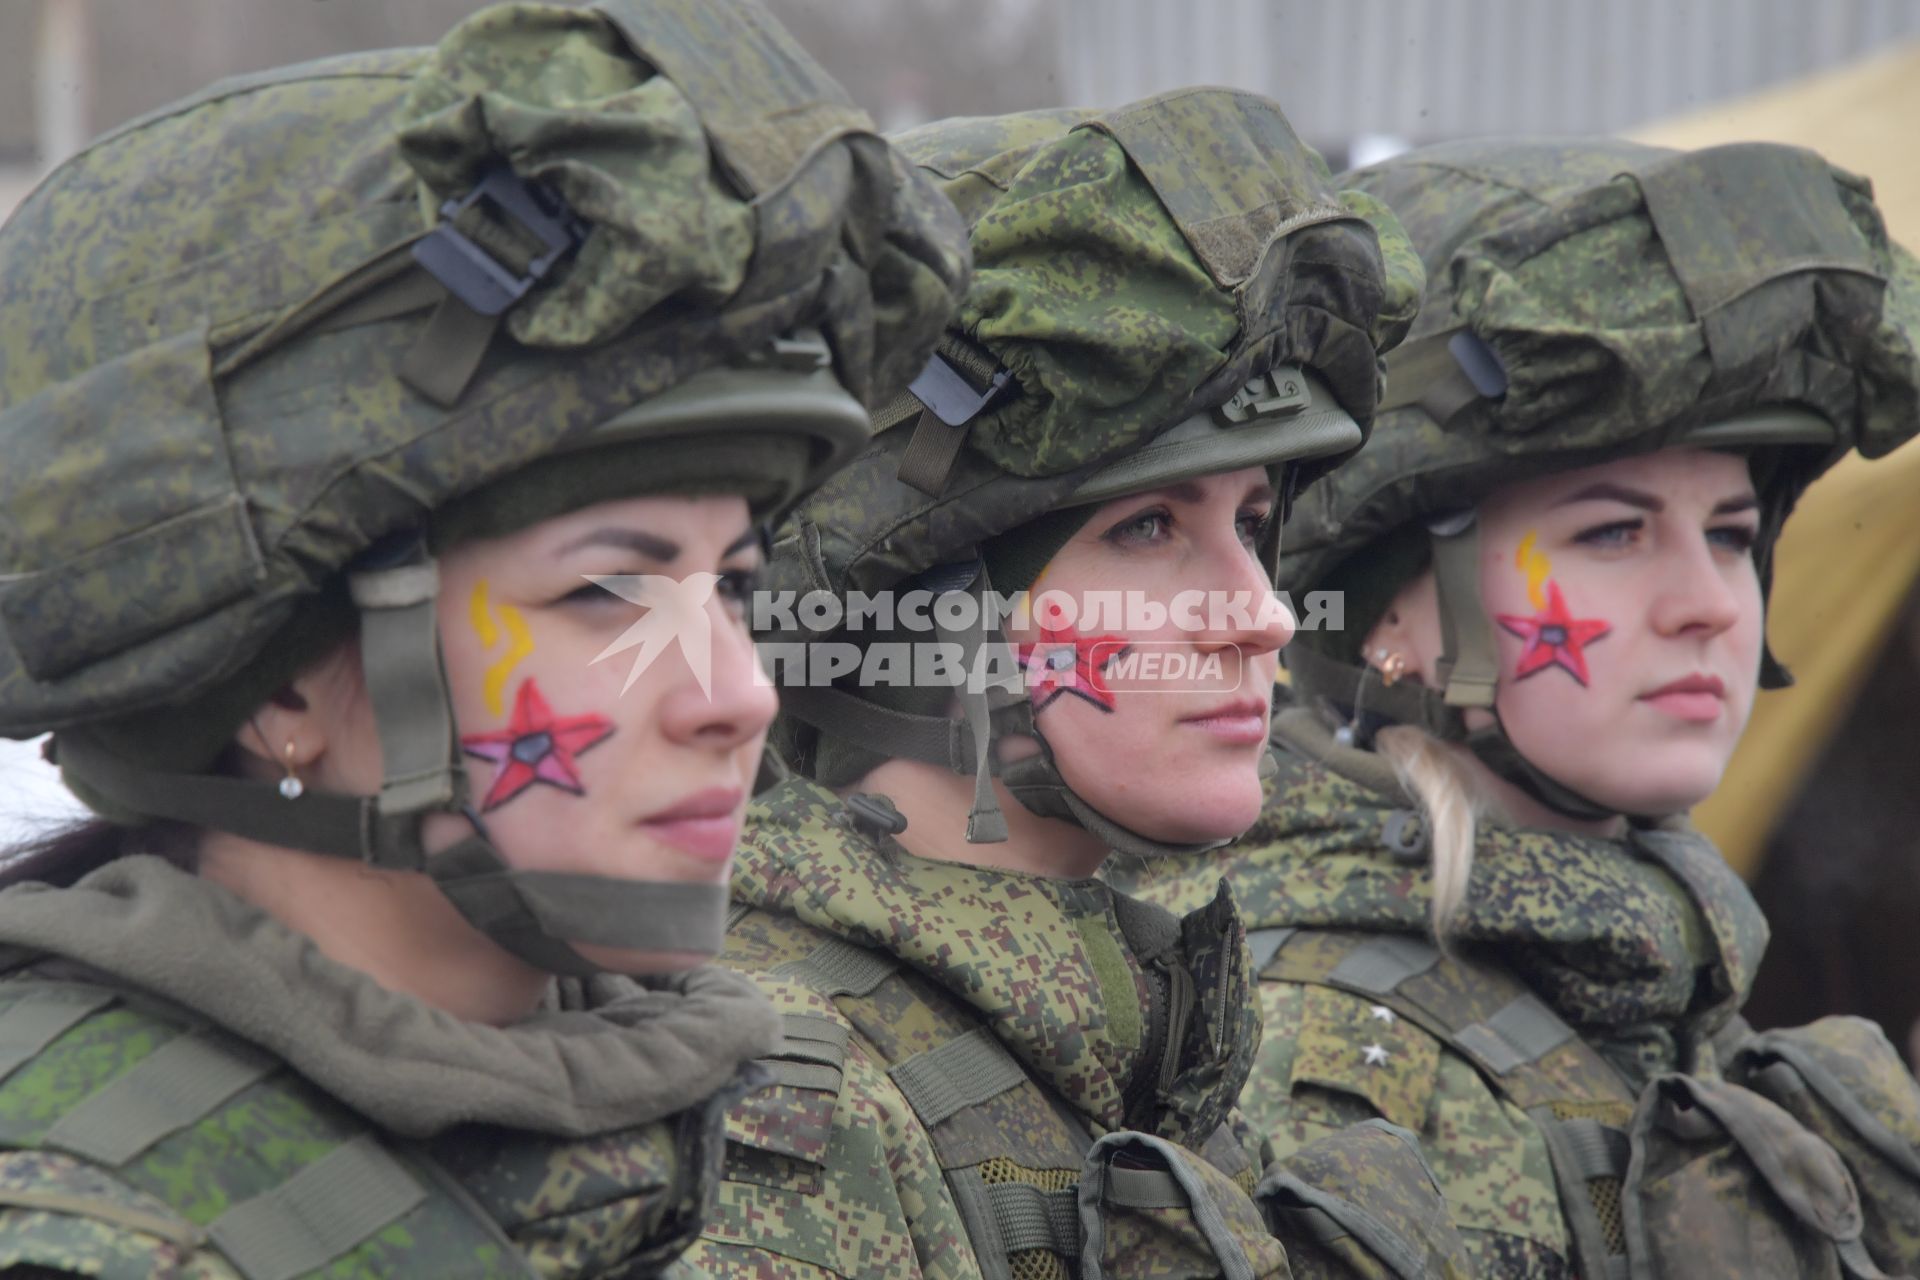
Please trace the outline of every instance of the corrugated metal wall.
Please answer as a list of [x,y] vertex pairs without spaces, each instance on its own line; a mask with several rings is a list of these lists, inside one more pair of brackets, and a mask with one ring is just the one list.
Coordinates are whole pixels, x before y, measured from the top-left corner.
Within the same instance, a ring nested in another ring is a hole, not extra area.
[[1616,131],[1833,66],[1900,40],[1920,38],[1920,4],[1910,0],[1059,0],[1063,101],[1109,105],[1188,84],[1221,83],[1262,91],[1278,99],[1303,137],[1338,153],[1364,134],[1392,135],[1414,143],[1488,132],[1573,133]]

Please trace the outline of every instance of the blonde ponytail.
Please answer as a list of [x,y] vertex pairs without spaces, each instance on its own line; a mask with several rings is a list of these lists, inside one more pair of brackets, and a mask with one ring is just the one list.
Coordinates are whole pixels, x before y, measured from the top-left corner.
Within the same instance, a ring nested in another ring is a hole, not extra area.
[[1436,941],[1445,949],[1465,909],[1482,801],[1469,773],[1446,745],[1419,728],[1397,724],[1380,729],[1374,738],[1375,751],[1391,765],[1403,788],[1421,805],[1428,828],[1432,890],[1431,925]]

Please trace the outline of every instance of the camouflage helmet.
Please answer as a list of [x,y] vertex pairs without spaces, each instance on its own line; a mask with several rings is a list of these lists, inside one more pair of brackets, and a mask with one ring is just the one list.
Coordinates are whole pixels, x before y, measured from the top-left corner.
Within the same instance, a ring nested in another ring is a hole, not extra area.
[[[0,732],[19,737],[51,731],[67,783],[93,807],[119,820],[172,819],[432,877],[476,924],[532,962],[560,972],[585,965],[563,939],[611,942],[668,920],[646,900],[685,904],[660,887],[510,872],[483,835],[429,858],[418,837],[427,813],[466,810],[468,790],[439,664],[428,526],[450,512],[512,507],[520,523],[617,496],[659,491],[744,493],[763,517],[787,505],[868,438],[868,403],[891,396],[919,370],[965,283],[965,230],[946,200],[899,158],[832,81],[753,0],[610,0],[590,8],[510,4],[480,11],[433,48],[354,55],[229,81],[114,131],[53,172],[0,232],[0,625]],[[290,806],[265,785],[203,773],[207,723],[222,742],[291,669],[319,601],[355,615],[387,770],[379,797],[306,795]]]
[[[1387,362],[1387,394],[1368,449],[1304,500],[1289,531],[1280,577],[1293,590],[1342,589],[1347,597],[1346,631],[1302,635],[1285,660],[1300,691],[1469,744],[1492,767],[1562,813],[1589,818],[1609,812],[1532,769],[1497,728],[1469,733],[1460,712],[1492,707],[1498,670],[1492,626],[1479,602],[1474,507],[1491,492],[1516,480],[1678,445],[1733,448],[1751,453],[1763,517],[1755,553],[1764,589],[1778,529],[1805,486],[1851,448],[1873,457],[1891,450],[1920,426],[1920,368],[1914,344],[1920,289],[1913,258],[1888,240],[1868,183],[1797,147],[1750,143],[1685,153],[1613,140],[1468,142],[1421,149],[1346,176],[1397,211],[1428,267],[1429,290],[1410,339]],[[1362,663],[1357,647],[1396,589],[1431,561],[1438,579],[1445,636],[1444,690],[1383,685]],[[1785,672],[1766,654],[1762,683],[1785,684]]]
[[[773,561],[772,586],[870,594],[924,585],[985,596],[994,545],[1056,513],[1199,475],[1259,465],[1310,475],[1360,446],[1379,391],[1378,353],[1406,332],[1423,281],[1393,216],[1370,195],[1340,190],[1270,100],[1244,92],[1194,88],[1106,112],[1052,111],[934,124],[899,137],[897,145],[951,194],[970,224],[975,273],[957,319],[908,393],[875,414],[880,435],[857,461],[796,510]],[[822,779],[820,749],[856,745],[867,764],[895,755],[946,763],[977,778],[970,840],[1005,838],[987,775],[994,733],[1036,734],[1024,692],[998,689],[991,710],[971,696],[966,722],[946,715],[947,689],[910,692],[799,687],[783,691],[783,746],[798,767]],[[1039,758],[1003,769],[1001,779],[1030,809],[1080,823],[1123,850],[1165,850],[1102,819],[1066,788],[1043,745]],[[958,638],[969,655],[1001,640],[996,626]],[[836,634],[830,627],[802,634],[814,642]]]

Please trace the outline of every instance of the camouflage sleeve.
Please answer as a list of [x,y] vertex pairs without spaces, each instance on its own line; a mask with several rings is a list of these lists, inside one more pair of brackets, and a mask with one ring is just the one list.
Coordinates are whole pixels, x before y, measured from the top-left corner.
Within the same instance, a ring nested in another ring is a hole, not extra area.
[[1771,1099],[1839,1152],[1857,1184],[1865,1222],[1864,1241],[1875,1262],[1889,1274],[1920,1275],[1920,1086],[1878,1025],[1859,1017],[1831,1016],[1800,1028],[1777,1029],[1749,1036],[1728,1054],[1727,1077]]
[[222,1259],[204,1247],[205,1233],[164,1205],[86,1163],[58,1153],[15,1151],[0,1155],[0,1275],[24,1277],[96,1277],[100,1280],[239,1280],[238,1274]]

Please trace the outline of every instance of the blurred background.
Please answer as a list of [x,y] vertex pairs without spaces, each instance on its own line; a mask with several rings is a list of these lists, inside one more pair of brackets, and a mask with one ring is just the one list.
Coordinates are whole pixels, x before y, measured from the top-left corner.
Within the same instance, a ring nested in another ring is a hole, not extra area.
[[[765,0],[887,130],[937,118],[1057,105],[1110,105],[1193,83],[1222,83],[1269,93],[1336,169],[1375,161],[1410,146],[1474,134],[1611,132],[1687,147],[1754,138],[1799,143],[1872,178],[1895,239],[1920,244],[1920,2],[1910,0],[1153,0]],[[1781,548],[1769,634],[1800,684],[1764,698],[1723,789],[1694,815],[1752,884],[1775,933],[1749,1015],[1760,1027],[1847,1011],[1874,1017],[1920,1063],[1920,605],[1920,453],[1910,448],[1875,466],[1844,465],[1811,490]],[[39,175],[94,135],[224,76],[355,49],[432,42],[480,0],[0,0],[0,215],[22,198]],[[33,743],[0,742],[0,847],[71,815],[72,805]]]

